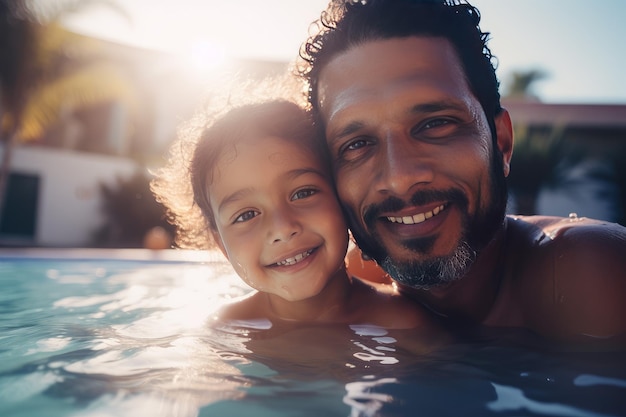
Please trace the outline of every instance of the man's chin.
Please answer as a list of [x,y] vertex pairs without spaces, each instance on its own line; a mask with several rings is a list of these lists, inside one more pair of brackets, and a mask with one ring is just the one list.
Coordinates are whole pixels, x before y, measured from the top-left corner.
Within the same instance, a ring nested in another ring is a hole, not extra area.
[[382,269],[390,275],[393,280],[405,286],[422,290],[428,290],[447,285],[458,280],[463,277],[470,268],[475,260],[476,254],[467,243],[462,242],[451,255],[436,257],[419,260],[408,260],[393,258],[386,256],[377,260]]

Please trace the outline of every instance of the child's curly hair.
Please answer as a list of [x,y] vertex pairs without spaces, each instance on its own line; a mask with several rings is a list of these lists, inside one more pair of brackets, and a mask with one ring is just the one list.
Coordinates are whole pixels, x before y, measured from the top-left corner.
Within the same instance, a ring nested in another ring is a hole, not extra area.
[[[236,118],[239,113],[246,122],[247,110],[263,103],[275,102],[287,103],[303,112],[304,104],[301,99],[301,87],[295,77],[287,75],[261,80],[231,80],[220,94],[211,94],[209,103],[180,128],[177,138],[170,148],[166,164],[155,172],[155,176],[151,183],[151,189],[158,201],[165,206],[168,221],[176,226],[175,247],[189,249],[212,249],[217,247],[214,237],[215,224],[206,193],[207,177],[219,151],[232,138],[222,137],[234,131],[222,128],[226,122],[233,126],[235,121],[224,121],[226,115],[230,119]],[[245,126],[241,129],[241,135],[246,135]],[[258,123],[258,117],[248,123]],[[212,155],[203,156],[207,149]],[[216,142],[207,145],[207,141]]]

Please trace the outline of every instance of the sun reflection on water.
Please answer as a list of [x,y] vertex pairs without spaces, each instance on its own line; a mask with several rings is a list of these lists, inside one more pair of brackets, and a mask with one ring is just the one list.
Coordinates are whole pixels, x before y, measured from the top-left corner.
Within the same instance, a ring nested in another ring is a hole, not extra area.
[[[215,311],[232,298],[249,291],[226,265],[182,265],[154,266],[146,265],[141,268],[124,271],[104,271],[100,268],[90,273],[64,273],[60,270],[51,268],[46,273],[46,277],[62,284],[75,285],[98,281],[105,289],[95,294],[71,295],[56,300],[52,306],[60,316],[85,316],[95,325],[87,331],[89,341],[82,340],[82,331],[75,330],[76,336],[40,339],[37,343],[37,349],[42,352],[60,352],[74,345],[87,343],[88,351],[64,356],[49,364],[57,378],[50,380],[50,384],[56,384],[69,394],[77,388],[76,384],[94,385],[94,379],[101,380],[98,398],[76,416],[134,415],[138,412],[154,416],[194,416],[203,405],[226,398],[235,399],[243,394],[236,389],[242,383],[236,379],[241,373],[237,366],[246,360],[237,353],[238,345],[215,347],[210,340],[217,339],[206,322]],[[218,354],[222,348],[230,351],[226,356]]]

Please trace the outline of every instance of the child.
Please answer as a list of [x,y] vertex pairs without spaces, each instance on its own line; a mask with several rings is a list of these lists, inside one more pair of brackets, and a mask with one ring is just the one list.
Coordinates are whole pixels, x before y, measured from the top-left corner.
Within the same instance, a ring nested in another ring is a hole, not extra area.
[[[348,242],[348,230],[335,192],[324,141],[317,138],[318,133],[307,112],[294,103],[286,100],[275,100],[235,107],[202,131],[193,151],[190,168],[190,179],[194,202],[200,209],[206,224],[207,236],[224,254],[240,277],[256,291],[222,309],[218,315],[220,321],[266,319],[274,323],[288,321],[315,323],[369,324],[390,329],[402,329],[428,326],[432,320],[417,305],[392,291],[382,292],[347,273],[345,259]],[[176,199],[167,195],[162,178],[152,185],[158,197],[181,220],[190,220],[176,205]]]

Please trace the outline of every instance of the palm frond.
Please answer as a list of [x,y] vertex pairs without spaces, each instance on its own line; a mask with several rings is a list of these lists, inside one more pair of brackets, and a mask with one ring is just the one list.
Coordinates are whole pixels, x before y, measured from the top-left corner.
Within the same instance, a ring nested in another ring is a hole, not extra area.
[[62,111],[66,110],[72,111],[79,108],[110,101],[123,102],[131,112],[136,112],[139,99],[135,96],[133,87],[130,83],[129,79],[122,74],[118,68],[110,64],[105,64],[100,62],[45,84],[41,88],[34,92],[26,106],[18,136],[22,141],[30,141],[41,137],[47,129],[59,121]]

